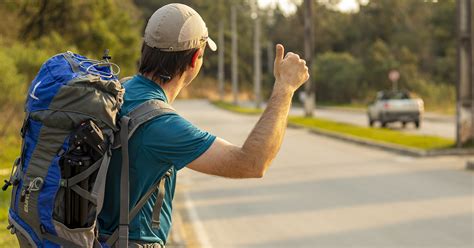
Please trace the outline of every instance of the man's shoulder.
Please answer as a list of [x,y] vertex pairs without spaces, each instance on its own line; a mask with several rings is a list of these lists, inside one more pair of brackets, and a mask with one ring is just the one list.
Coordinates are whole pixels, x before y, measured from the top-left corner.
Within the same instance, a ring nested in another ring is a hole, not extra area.
[[159,142],[163,142],[167,143],[169,142],[177,144],[178,143],[187,143],[193,140],[202,138],[208,135],[208,133],[203,131],[189,121],[184,118],[176,113],[168,113],[161,116],[159,116],[149,121],[143,125],[141,134],[143,138],[142,140],[146,142],[147,141],[152,143]]
[[152,138],[158,136],[163,138],[175,136],[189,128],[196,128],[188,121],[177,113],[175,112],[169,112],[171,113],[166,113],[156,117],[148,121],[142,125],[141,129],[144,136]]
[[144,124],[144,128],[148,130],[148,131],[167,132],[174,130],[188,127],[193,125],[191,123],[176,112],[169,112],[156,117]]

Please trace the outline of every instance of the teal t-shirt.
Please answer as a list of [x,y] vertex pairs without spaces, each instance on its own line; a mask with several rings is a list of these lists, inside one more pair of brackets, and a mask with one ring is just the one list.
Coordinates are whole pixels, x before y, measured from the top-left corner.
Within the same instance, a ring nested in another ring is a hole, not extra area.
[[[172,176],[165,181],[165,197],[160,216],[160,229],[152,228],[151,222],[154,203],[156,199],[156,191],[131,222],[129,232],[129,239],[165,244],[171,225],[172,202],[175,189],[177,172],[205,152],[215,140],[215,136],[201,130],[177,114],[173,113],[158,117],[140,126],[129,140],[130,174],[130,209],[134,207],[143,195],[172,167],[173,170]],[[107,177],[104,204],[98,218],[99,230],[101,234],[111,235],[117,227],[119,220],[120,179],[121,165],[121,149],[113,150]],[[140,75],[137,75],[124,84],[125,91],[124,102],[120,112],[121,115],[126,114],[145,101],[153,99],[158,99],[167,102],[167,98],[160,86],[154,82]]]

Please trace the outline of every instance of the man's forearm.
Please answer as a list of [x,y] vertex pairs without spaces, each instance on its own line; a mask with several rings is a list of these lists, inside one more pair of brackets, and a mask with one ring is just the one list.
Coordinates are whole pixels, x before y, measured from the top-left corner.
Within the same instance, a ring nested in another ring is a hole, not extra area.
[[287,124],[287,119],[291,103],[293,92],[289,90],[284,90],[275,88],[272,93],[271,97],[264,112],[242,147],[243,152],[250,159],[252,159],[252,164],[256,172],[259,176],[263,176],[263,175],[280,149],[283,139]]

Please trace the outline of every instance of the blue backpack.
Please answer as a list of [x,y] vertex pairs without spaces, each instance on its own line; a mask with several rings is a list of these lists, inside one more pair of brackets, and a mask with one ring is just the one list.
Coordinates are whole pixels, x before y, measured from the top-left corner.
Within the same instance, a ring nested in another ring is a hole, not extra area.
[[[146,102],[117,122],[117,116],[123,101],[124,89],[111,68],[116,65],[108,61],[108,55],[104,55],[104,60],[95,61],[69,51],[52,57],[44,63],[29,89],[25,106],[25,118],[20,132],[23,139],[20,156],[14,163],[10,179],[5,181],[4,190],[12,185],[12,195],[8,218],[10,231],[16,235],[21,247],[97,247],[112,246],[118,239],[120,247],[128,247],[128,223],[153,193],[158,190],[159,198],[163,198],[164,190],[159,190],[164,177],[156,183],[142,199],[139,204],[129,211],[128,156],[128,139],[141,124],[160,115],[175,111],[164,102],[154,101]],[[106,244],[98,241],[97,217],[102,208],[105,188],[105,181],[112,148],[117,148],[121,146],[120,140],[126,141],[122,147],[123,160],[122,165],[120,226]],[[162,202],[156,202],[160,207]]]

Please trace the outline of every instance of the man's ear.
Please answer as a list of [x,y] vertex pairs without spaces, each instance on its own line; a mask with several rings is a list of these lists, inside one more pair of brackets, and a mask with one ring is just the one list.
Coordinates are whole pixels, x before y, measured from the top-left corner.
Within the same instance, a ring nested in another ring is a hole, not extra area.
[[200,54],[202,53],[202,48],[199,48],[193,55],[190,65],[191,68],[195,68],[198,60],[199,59],[201,58]]

